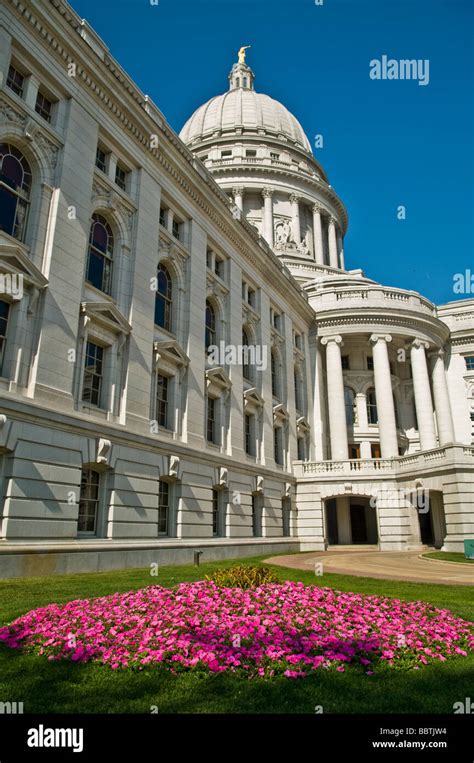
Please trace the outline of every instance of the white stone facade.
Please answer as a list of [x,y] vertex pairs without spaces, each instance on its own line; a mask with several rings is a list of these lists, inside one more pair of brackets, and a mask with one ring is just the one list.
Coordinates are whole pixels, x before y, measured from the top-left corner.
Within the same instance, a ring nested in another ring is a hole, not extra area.
[[[196,547],[208,558],[325,547],[331,543],[378,543],[381,549],[406,548],[425,542],[461,551],[463,538],[473,537],[474,308],[472,299],[437,307],[413,291],[386,288],[345,267],[343,249],[348,214],[321,169],[297,120],[280,104],[254,91],[254,74],[245,63],[233,65],[229,91],[197,110],[177,137],[155,105],[131,82],[93,30],[61,0],[32,0],[27,11],[18,0],[10,0],[0,9],[0,197],[0,361],[0,574],[5,576],[189,561]],[[261,355],[243,363],[235,352],[243,344]],[[430,495],[429,512],[417,512],[416,494]],[[211,363],[205,347],[220,347],[221,360]]]

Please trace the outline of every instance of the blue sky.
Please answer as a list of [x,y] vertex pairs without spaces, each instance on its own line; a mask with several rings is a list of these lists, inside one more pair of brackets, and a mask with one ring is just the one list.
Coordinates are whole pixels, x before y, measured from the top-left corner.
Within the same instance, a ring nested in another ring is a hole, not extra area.
[[[349,211],[349,229],[345,245],[346,267],[362,267],[366,275],[387,284],[417,290],[438,303],[463,297],[453,292],[453,275],[474,266],[474,1],[466,0],[324,0],[322,7],[311,0],[162,0],[155,6],[147,0],[72,0],[73,9],[89,21],[109,47],[111,52],[141,89],[152,98],[177,132],[199,104],[227,89],[227,76],[240,45],[251,45],[247,60],[256,74],[255,88],[283,102],[299,119],[314,147],[314,135],[323,134],[324,148],[313,150]],[[368,63],[385,55],[395,59],[430,59],[430,84],[421,87],[416,81],[370,80]],[[406,207],[406,220],[397,219],[397,207]]]

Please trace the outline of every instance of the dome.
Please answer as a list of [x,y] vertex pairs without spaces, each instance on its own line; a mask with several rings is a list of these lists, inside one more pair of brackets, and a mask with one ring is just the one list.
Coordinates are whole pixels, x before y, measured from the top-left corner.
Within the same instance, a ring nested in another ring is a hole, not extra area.
[[238,134],[244,136],[257,135],[274,139],[279,142],[283,141],[312,155],[311,145],[300,124],[284,105],[265,94],[256,92],[253,88],[253,72],[248,66],[235,64],[229,76],[231,88],[228,92],[214,97],[198,108],[188,120],[180,132],[180,138],[189,146],[207,139]]

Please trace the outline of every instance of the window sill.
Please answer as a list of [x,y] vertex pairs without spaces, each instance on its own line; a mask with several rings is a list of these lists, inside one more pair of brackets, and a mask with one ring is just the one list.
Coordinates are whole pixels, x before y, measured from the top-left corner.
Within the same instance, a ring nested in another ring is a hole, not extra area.
[[100,296],[101,301],[106,301],[116,306],[117,304],[115,299],[110,295],[96,287],[91,283],[86,280],[84,282],[85,289],[91,290],[92,294]]
[[84,403],[81,403],[80,407],[80,411],[86,415],[95,416],[102,419],[107,420],[110,412],[105,409]]

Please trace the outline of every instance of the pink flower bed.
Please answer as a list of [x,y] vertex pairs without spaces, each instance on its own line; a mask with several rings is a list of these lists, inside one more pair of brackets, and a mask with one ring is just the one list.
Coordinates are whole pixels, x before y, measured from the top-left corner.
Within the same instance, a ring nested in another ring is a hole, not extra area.
[[303,676],[318,668],[335,668],[342,673],[346,668],[357,667],[370,675],[379,667],[420,667],[428,663],[467,653],[474,648],[474,625],[423,602],[407,602],[376,596],[367,596],[297,583],[266,584],[254,589],[220,588],[208,581],[181,584],[174,589],[152,586],[136,591],[89,600],[79,600],[60,605],[54,604],[31,611],[0,630],[0,640],[11,647],[48,656],[50,660],[70,659],[77,662],[98,661],[114,669],[158,664],[172,670],[199,669],[216,672],[239,671],[251,676],[271,676],[281,674],[291,678]]

